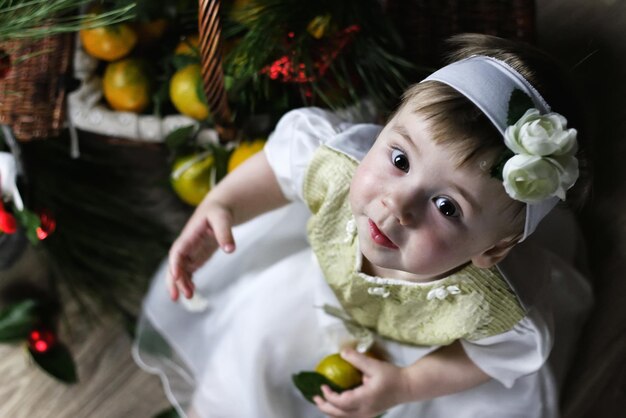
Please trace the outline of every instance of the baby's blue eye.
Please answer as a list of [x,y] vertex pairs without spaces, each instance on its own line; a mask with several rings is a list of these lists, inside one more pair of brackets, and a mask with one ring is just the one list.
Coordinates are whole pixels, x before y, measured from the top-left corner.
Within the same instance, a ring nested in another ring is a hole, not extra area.
[[391,160],[394,166],[403,171],[408,172],[410,167],[408,159],[404,152],[398,149],[394,148],[391,153]]
[[435,197],[433,201],[438,210],[446,217],[458,217],[460,214],[460,212],[454,203],[449,198],[445,197]]

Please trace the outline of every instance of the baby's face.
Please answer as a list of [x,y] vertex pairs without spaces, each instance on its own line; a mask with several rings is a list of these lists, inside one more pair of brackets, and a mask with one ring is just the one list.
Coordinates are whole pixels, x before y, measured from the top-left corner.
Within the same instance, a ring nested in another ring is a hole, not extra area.
[[487,251],[506,236],[516,208],[515,204],[506,194],[501,182],[491,177],[488,171],[480,168],[480,161],[471,161],[459,168],[450,146],[437,144],[432,140],[427,123],[405,106],[385,127],[355,173],[350,189],[350,203],[357,225],[360,248],[366,264],[377,275],[415,281],[427,281],[442,277]]

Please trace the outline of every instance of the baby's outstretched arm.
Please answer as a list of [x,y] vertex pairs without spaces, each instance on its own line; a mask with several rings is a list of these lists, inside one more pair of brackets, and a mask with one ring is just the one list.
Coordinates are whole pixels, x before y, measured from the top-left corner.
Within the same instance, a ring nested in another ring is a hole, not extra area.
[[404,368],[360,354],[353,350],[346,350],[344,358],[363,372],[363,385],[340,394],[334,392],[326,386],[322,387],[324,398],[318,397],[314,398],[319,409],[330,417],[355,418],[368,418],[376,416],[398,404],[429,399],[466,390],[487,382],[491,378],[477,367],[465,353],[459,341],[438,349],[409,366]]
[[227,176],[207,195],[196,209],[169,251],[169,267],[167,275],[167,286],[172,300],[177,300],[181,291],[187,299],[193,295],[194,287],[192,280],[193,273],[209,259],[218,247],[229,253],[235,250],[235,244],[232,234],[232,227],[263,213],[288,203],[281,190],[264,152],[259,152]]

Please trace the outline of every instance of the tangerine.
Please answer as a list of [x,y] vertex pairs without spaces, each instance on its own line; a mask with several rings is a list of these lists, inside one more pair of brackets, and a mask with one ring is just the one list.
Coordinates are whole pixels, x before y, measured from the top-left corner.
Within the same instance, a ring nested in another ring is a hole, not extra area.
[[129,54],[136,44],[138,39],[137,35],[133,28],[129,25],[124,23],[114,25],[104,26],[88,29],[81,29],[79,33],[81,42],[84,50],[93,57],[107,61],[114,61],[122,58]]
[[209,109],[205,99],[202,95],[202,82],[200,64],[191,64],[177,71],[171,78],[169,89],[170,99],[178,111],[183,114],[198,120],[205,120],[209,115]]
[[129,58],[123,60],[110,63],[106,67],[103,80],[103,92],[106,99],[109,104],[114,110],[140,113],[146,109],[150,103],[150,81],[146,66],[142,61],[134,58]]
[[362,383],[362,373],[350,363],[342,358],[338,352],[327,356],[321,360],[319,364],[316,366],[315,371],[321,374],[338,386],[343,389],[349,389],[358,386]]
[[266,140],[262,138],[258,138],[253,141],[246,141],[239,144],[234,150],[229,159],[227,170],[229,174],[232,171],[246,160],[258,152],[262,150],[265,144]]
[[174,190],[181,200],[193,206],[197,206],[211,189],[211,179],[214,163],[214,158],[212,154],[208,152],[188,155],[177,158],[174,162],[170,179],[171,184]]
[[169,24],[167,20],[163,18],[160,18],[148,21],[136,22],[133,27],[137,34],[138,38],[138,43],[142,45],[149,45],[153,44],[157,41],[162,38],[168,28]]
[[182,55],[199,56],[199,34],[195,34],[186,37],[181,40],[175,49],[174,54],[177,55]]

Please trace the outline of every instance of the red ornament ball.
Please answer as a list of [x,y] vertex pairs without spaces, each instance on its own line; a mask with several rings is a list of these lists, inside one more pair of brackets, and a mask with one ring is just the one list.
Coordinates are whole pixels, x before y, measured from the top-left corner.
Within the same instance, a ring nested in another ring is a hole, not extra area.
[[51,330],[43,328],[39,328],[31,331],[28,338],[28,344],[30,349],[38,353],[45,353],[49,351],[56,343],[57,339],[55,334]]
[[55,231],[56,227],[56,220],[51,212],[46,209],[44,209],[38,212],[40,219],[40,226],[36,230],[37,236],[39,240],[43,240]]
[[0,211],[0,231],[9,234],[14,234],[17,230],[17,222],[15,218],[11,213],[4,211]]

